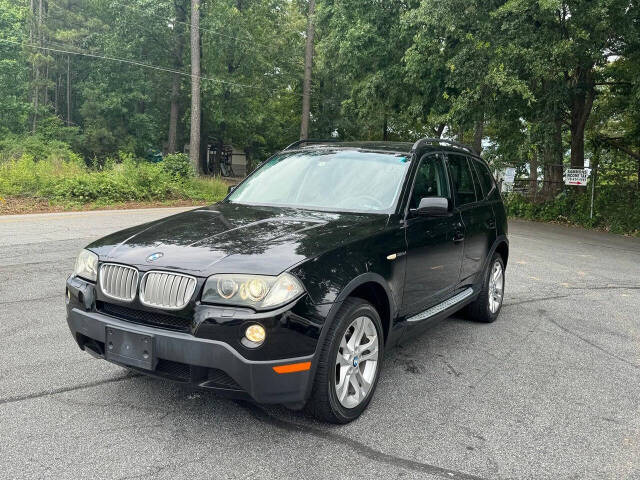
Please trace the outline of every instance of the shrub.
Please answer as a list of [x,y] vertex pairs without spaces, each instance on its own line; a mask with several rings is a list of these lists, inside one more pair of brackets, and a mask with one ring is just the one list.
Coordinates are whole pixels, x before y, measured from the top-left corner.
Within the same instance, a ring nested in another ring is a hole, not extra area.
[[512,193],[505,195],[505,206],[509,216],[533,220],[566,223],[589,227],[593,227],[622,234],[640,235],[640,191],[635,185],[604,185],[596,187],[596,195],[594,205],[594,216],[590,219],[591,205],[591,192],[590,188],[579,190],[574,188],[562,192],[553,199],[543,202],[535,203],[521,195]]
[[40,135],[21,136],[8,136],[0,141],[0,162],[7,161],[11,159],[18,159],[26,155],[36,161],[51,160],[64,160],[76,162],[81,162],[82,158],[71,150],[69,144],[58,140],[47,139]]
[[195,177],[195,171],[188,156],[182,153],[176,153],[174,154],[170,154],[164,157],[162,163],[161,163],[163,170],[173,177],[183,179],[191,178]]
[[110,159],[95,163],[93,167],[87,167],[82,159],[73,153],[66,158],[41,152],[46,158],[37,161],[32,154],[13,155],[0,162],[0,196],[24,196],[45,198],[55,203],[70,204],[98,203],[104,205],[132,201],[160,201],[186,199],[209,202],[215,202],[226,195],[226,185],[220,179],[209,179],[195,178],[187,158],[183,155],[176,155],[166,164],[162,162],[156,164],[138,160],[127,154],[120,154],[120,162]]

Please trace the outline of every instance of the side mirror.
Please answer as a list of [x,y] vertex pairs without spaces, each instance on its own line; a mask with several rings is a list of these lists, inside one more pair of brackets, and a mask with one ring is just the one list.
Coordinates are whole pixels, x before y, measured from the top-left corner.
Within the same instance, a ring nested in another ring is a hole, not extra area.
[[421,199],[418,207],[416,213],[421,216],[443,217],[449,215],[449,199],[442,197],[426,197]]
[[228,194],[232,193],[236,188],[239,185],[230,185],[228,188]]

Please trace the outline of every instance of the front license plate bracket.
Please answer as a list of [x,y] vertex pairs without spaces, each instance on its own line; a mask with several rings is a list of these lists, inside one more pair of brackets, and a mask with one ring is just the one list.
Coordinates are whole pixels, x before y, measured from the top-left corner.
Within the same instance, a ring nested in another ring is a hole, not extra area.
[[154,353],[154,340],[153,336],[130,331],[110,326],[106,326],[105,359],[111,361],[122,364],[149,370],[154,370],[156,366],[156,361]]

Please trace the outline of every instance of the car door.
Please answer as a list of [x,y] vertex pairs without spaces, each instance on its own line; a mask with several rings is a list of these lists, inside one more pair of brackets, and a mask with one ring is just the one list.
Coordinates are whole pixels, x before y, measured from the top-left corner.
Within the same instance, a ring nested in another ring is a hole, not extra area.
[[472,163],[476,160],[462,154],[453,154],[449,153],[447,162],[454,192],[455,206],[455,211],[460,214],[464,228],[464,250],[460,275],[460,285],[472,285],[477,278],[477,274],[482,271],[487,254],[496,236],[496,225],[492,207],[485,199],[475,168]]
[[463,251],[463,245],[460,237],[462,224],[459,214],[453,212],[447,217],[433,217],[417,215],[416,210],[422,198],[429,197],[442,197],[452,199],[448,177],[446,170],[444,154],[429,154],[422,157],[416,172],[410,196],[405,227],[407,250],[405,285],[403,297],[403,312],[410,316],[421,312],[441,301],[451,294],[458,281]]

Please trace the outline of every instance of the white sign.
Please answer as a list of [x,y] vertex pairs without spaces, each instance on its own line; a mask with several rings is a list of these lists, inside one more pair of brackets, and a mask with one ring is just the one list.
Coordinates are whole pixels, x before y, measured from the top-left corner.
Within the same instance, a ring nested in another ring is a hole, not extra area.
[[514,183],[516,170],[514,169],[516,168],[507,168],[505,172],[504,181],[506,183]]
[[588,169],[567,169],[565,176],[565,185],[583,186],[587,186],[588,173]]

